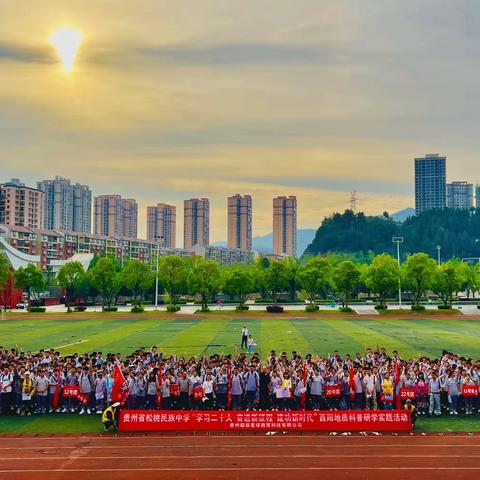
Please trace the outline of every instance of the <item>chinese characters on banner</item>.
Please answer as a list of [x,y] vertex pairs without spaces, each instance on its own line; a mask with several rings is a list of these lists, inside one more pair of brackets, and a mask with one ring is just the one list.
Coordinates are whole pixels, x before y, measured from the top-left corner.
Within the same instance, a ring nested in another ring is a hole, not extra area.
[[402,400],[406,400],[411,399],[409,400],[414,400],[416,397],[415,389],[411,388],[401,388],[400,391],[400,399]]
[[224,411],[220,412],[208,411],[159,411],[137,410],[120,410],[119,430],[211,430],[231,431],[246,430],[280,430],[353,431],[363,431],[368,430],[381,431],[408,431],[412,430],[412,426],[409,412],[396,410],[388,411],[347,411],[349,412],[317,411],[280,412],[275,411],[257,412]]
[[341,395],[341,390],[340,385],[332,385],[328,386],[329,385],[325,386],[325,397],[328,398],[333,398],[340,397]]
[[74,398],[78,399],[81,404],[86,405],[89,403],[89,396],[86,394],[80,392],[79,387],[80,386],[65,386],[63,390],[63,397],[66,398]]
[[463,385],[462,388],[462,395],[465,397],[478,397],[479,391],[479,387],[476,385],[469,386],[467,385]]

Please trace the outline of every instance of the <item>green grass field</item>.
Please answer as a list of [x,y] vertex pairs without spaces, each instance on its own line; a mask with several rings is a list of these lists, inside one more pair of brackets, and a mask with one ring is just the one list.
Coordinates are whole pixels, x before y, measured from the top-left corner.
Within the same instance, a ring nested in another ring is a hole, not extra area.
[[[242,325],[247,324],[257,344],[257,349],[264,358],[271,349],[308,353],[325,354],[337,349],[342,353],[354,353],[363,351],[365,347],[383,346],[390,351],[396,348],[406,359],[420,354],[436,357],[445,349],[474,358],[480,358],[480,320],[451,318],[378,318],[358,317],[343,318],[336,316],[321,318],[223,318],[219,315],[208,317],[193,316],[189,318],[181,317],[170,319],[160,315],[143,315],[136,318],[106,315],[101,318],[91,318],[86,314],[40,316],[32,319],[25,319],[19,314],[10,316],[0,322],[0,345],[10,348],[17,346],[22,349],[36,351],[42,348],[55,348],[64,354],[76,352],[80,353],[96,351],[129,353],[142,346],[149,347],[155,344],[166,353],[193,355],[208,354],[219,352],[234,353],[238,347]],[[0,417],[0,433],[79,433],[100,432],[102,428],[98,416],[65,416]],[[480,419],[465,417],[445,417],[438,419],[420,418],[416,426],[418,431],[480,431]]]
[[216,352],[234,353],[238,347],[242,325],[247,324],[257,344],[256,350],[264,357],[273,349],[290,351],[295,350],[302,353],[327,354],[337,348],[342,354],[361,352],[366,347],[384,346],[388,351],[398,350],[403,357],[407,358],[419,355],[437,356],[445,349],[473,358],[480,358],[480,342],[476,341],[480,336],[480,320],[452,318],[366,318],[340,318],[336,316],[323,318],[224,318],[220,316],[165,318],[161,316],[118,317],[91,318],[86,314],[68,315],[43,317],[27,319],[14,315],[0,322],[0,345],[9,348],[17,346],[25,350],[37,351],[42,348],[55,348],[63,354],[90,352],[94,351],[130,353],[141,346],[149,347],[155,344],[165,352],[183,355],[207,355]]

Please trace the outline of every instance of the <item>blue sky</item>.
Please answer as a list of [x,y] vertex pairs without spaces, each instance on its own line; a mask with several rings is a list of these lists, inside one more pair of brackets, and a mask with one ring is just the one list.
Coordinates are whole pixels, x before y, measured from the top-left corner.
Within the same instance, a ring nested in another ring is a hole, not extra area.
[[[226,196],[237,193],[254,195],[254,235],[271,231],[271,198],[277,194],[298,195],[300,227],[317,227],[325,215],[347,207],[350,190],[358,191],[359,207],[369,213],[392,212],[413,204],[413,157],[436,152],[448,155],[449,180],[480,180],[478,133],[480,58],[480,3],[473,0],[310,0],[203,1],[185,0],[103,0],[22,2],[7,0],[0,3],[0,158],[2,178],[20,177],[29,184],[58,174],[92,186],[95,194],[118,193],[137,199],[140,205],[140,234],[145,233],[145,206],[159,202],[175,203],[181,219],[183,198],[201,195],[212,199],[212,240],[226,239]],[[84,35],[73,72],[65,75],[47,38],[53,30],[66,25],[77,29]]]

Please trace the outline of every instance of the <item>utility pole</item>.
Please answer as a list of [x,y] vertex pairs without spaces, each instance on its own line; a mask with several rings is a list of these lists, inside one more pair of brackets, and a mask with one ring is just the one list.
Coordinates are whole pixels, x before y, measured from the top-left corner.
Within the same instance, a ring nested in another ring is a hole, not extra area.
[[439,267],[441,264],[441,246],[439,245],[437,245],[437,260]]
[[399,309],[403,308],[402,307],[402,292],[401,283],[400,268],[401,264],[400,257],[400,244],[404,242],[404,238],[399,236],[396,236],[392,237],[392,242],[397,244],[397,259],[399,270],[399,288],[398,292],[399,304]]
[[160,239],[162,242],[162,247],[163,245],[163,236],[155,236],[154,238],[156,242],[156,260],[155,281],[155,310],[158,310],[158,297],[159,281],[158,277],[159,267],[159,262],[160,244],[158,240]]

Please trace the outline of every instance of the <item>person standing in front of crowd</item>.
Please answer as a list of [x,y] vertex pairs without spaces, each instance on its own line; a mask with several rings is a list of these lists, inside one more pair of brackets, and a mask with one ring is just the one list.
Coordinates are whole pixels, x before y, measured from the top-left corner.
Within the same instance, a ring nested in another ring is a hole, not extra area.
[[102,414],[103,411],[106,405],[105,401],[106,391],[106,380],[103,376],[103,372],[99,371],[95,380],[94,385],[95,389],[96,409],[96,414]]
[[255,404],[259,387],[259,376],[255,369],[254,365],[250,365],[249,371],[245,375],[245,382],[246,386],[245,386],[247,398],[247,410],[255,410]]
[[218,410],[226,410],[228,391],[228,376],[223,368],[221,368],[218,373],[215,379],[214,386],[215,394],[217,402],[217,406]]
[[0,402],[2,414],[9,414],[11,410],[12,406],[12,401],[13,383],[14,377],[13,372],[9,368],[7,364],[3,370],[3,372],[0,377],[1,387],[0,385],[1,398]]
[[37,408],[36,412],[39,413],[45,414],[47,409],[47,403],[49,384],[49,379],[45,375],[44,370],[40,370],[39,374],[35,380],[35,387]]
[[33,380],[31,379],[30,372],[25,372],[24,379],[22,385],[22,408],[21,415],[25,415],[30,416],[33,410],[33,397],[35,392],[35,388]]
[[438,377],[437,372],[433,371],[429,380],[428,384],[429,390],[428,388],[429,399],[430,397],[429,415],[431,416],[434,414],[440,417],[441,413],[440,394],[442,389],[441,381]]
[[241,400],[243,393],[243,380],[239,372],[238,368],[234,368],[231,381],[232,406],[232,410],[241,410]]
[[241,337],[242,335],[241,342],[241,348],[247,348],[247,345],[249,333],[248,329],[246,325],[243,325],[242,330]]
[[251,355],[252,355],[254,350],[254,346],[256,345],[253,339],[252,335],[249,335],[248,340],[247,353]]
[[457,409],[458,402],[460,382],[459,377],[457,372],[450,372],[446,381],[445,386],[448,396],[448,400],[450,415],[458,415],[458,407]]
[[318,369],[316,368],[313,373],[313,374],[310,378],[310,397],[312,402],[313,410],[316,411],[320,410],[321,408],[324,386],[324,380],[320,373]]
[[383,397],[384,398],[383,407],[386,410],[391,410],[393,407],[393,403],[394,399],[393,396],[394,390],[393,381],[391,377],[389,371],[385,372],[383,381],[381,385]]
[[146,409],[151,410],[155,410],[157,401],[157,387],[158,389],[157,381],[157,377],[153,371],[149,373],[146,389]]
[[[93,381],[92,377],[89,372],[89,367],[85,366],[79,376],[78,380],[80,393],[82,393],[88,397],[88,400],[86,412],[87,414],[91,414],[90,403],[91,405],[92,397],[93,385]],[[81,412],[80,410],[80,415],[85,414],[85,408],[82,404]]]

